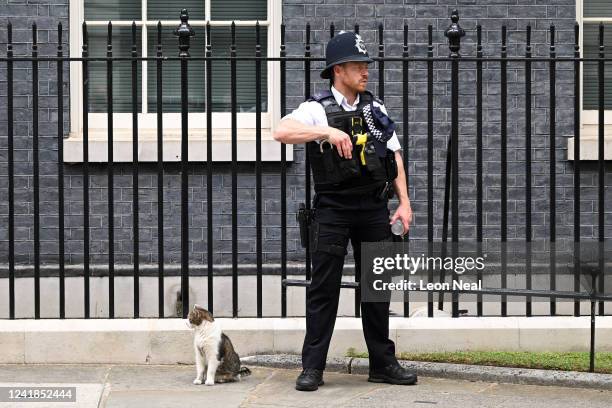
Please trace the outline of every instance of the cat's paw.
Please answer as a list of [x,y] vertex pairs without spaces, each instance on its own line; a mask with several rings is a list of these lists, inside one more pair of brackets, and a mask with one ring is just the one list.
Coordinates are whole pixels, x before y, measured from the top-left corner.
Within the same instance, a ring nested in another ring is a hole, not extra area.
[[196,378],[195,380],[194,378],[193,384],[197,385],[201,385],[202,384],[202,380],[200,378]]
[[205,382],[205,385],[211,386],[214,385],[214,380],[210,379],[211,380],[207,379]]

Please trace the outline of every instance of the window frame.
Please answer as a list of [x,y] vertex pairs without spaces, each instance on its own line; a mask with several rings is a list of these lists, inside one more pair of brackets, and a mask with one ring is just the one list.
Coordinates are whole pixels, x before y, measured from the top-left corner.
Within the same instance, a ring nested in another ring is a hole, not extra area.
[[[581,56],[584,57],[584,27],[585,23],[597,23],[601,22],[606,23],[612,23],[612,17],[584,17],[584,0],[576,0],[576,19],[579,24],[579,44],[581,52]],[[597,110],[584,109],[584,62],[581,66],[580,85],[580,94],[581,128],[585,125],[598,125],[599,111]],[[604,125],[612,125],[612,110],[609,109],[604,111]]]
[[[72,61],[70,65],[70,134],[65,140],[66,162],[82,162],[83,113],[82,108],[82,62]],[[275,142],[272,137],[273,130],[279,120],[280,112],[280,85],[277,79],[281,77],[279,63],[267,62],[267,112],[261,112],[262,142]],[[267,27],[267,52],[269,56],[278,58],[280,54],[280,28],[282,21],[282,5],[280,1],[267,0],[267,19],[259,22],[260,26]],[[149,113],[147,103],[147,68],[147,61],[143,61],[140,66],[141,78],[142,112],[138,112],[139,139],[151,140],[156,145],[156,113]],[[90,151],[90,161],[107,162],[107,149],[101,149],[106,143],[108,113],[103,112],[95,113],[89,112],[89,137],[98,138],[95,150]],[[82,56],[82,31],[81,26],[84,20],[84,0],[69,0],[70,21],[70,57],[77,58]],[[246,142],[245,148],[252,147],[250,154],[241,154],[239,149],[239,161],[254,161],[254,137],[256,125],[256,113],[237,112],[238,142]],[[206,145],[206,112],[189,112],[190,151],[194,143]],[[231,127],[231,112],[212,112],[213,141],[219,139],[227,143],[228,131]],[[147,55],[147,30],[156,30],[157,20],[147,20],[146,11],[147,0],[141,0],[143,6],[141,20],[135,22],[141,29],[142,44],[138,55]],[[123,135],[128,135],[132,128],[132,112],[127,112],[113,113],[114,132],[119,138]],[[163,113],[164,133],[175,134],[180,131],[181,123],[180,113]],[[189,20],[190,25],[202,35],[211,13],[211,0],[202,0],[205,4],[206,20]],[[272,149],[272,146],[262,147],[262,160],[280,161],[280,149]],[[139,154],[139,161],[156,161],[156,148],[144,148]],[[180,148],[176,154],[176,146],[171,147],[166,153],[166,139],[164,145],[164,161],[180,161]],[[228,159],[228,148],[217,149],[213,153],[213,161],[224,161]],[[113,148],[116,161],[128,161],[116,139]],[[212,27],[226,26],[229,30],[232,20],[209,20]],[[178,10],[176,20],[161,20],[163,27],[172,27],[180,25]],[[256,20],[234,20],[236,26],[255,26]],[[102,21],[87,21],[88,27],[107,26],[108,20]],[[132,21],[123,21],[111,20],[114,26],[131,26]],[[202,152],[195,154],[190,153],[189,160],[201,160]],[[292,149],[287,148],[287,159],[292,161]],[[164,52],[171,53],[171,49]]]
[[[599,142],[598,138],[599,128],[598,120],[599,116],[599,110],[584,110],[584,63],[581,64],[579,108],[580,110],[580,161],[593,161],[598,160],[599,154]],[[584,58],[584,28],[585,22],[607,22],[612,23],[612,18],[584,17],[584,0],[576,0],[576,20],[579,25],[579,44],[581,55]],[[612,137],[610,137],[610,128],[612,128],[612,110],[604,110],[604,160],[612,160]],[[567,160],[574,161],[574,148],[575,136],[567,137]]]

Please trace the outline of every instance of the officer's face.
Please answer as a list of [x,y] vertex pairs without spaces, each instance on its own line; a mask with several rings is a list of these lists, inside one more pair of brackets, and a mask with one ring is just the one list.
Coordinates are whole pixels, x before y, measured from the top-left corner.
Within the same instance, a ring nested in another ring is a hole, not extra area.
[[340,81],[347,87],[357,92],[362,92],[366,90],[369,75],[367,62],[347,62],[337,66],[334,73],[335,77],[335,80]]

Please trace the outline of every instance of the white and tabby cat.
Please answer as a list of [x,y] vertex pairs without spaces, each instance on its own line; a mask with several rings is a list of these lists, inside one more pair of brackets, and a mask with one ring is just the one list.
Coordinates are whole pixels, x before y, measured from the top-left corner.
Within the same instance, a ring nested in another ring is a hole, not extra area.
[[206,375],[205,385],[212,385],[216,382],[221,383],[226,382],[239,381],[242,375],[248,375],[251,373],[248,367],[240,367],[240,359],[237,353],[236,353],[230,340],[222,331],[219,323],[215,321],[211,313],[202,307],[196,304],[188,314],[189,325],[194,331],[194,343],[196,367],[197,374],[193,384],[202,384],[205,369]]

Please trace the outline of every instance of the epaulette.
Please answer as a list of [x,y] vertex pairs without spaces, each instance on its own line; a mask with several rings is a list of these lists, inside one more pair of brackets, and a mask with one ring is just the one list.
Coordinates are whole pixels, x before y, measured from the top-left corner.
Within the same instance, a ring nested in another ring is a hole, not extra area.
[[364,96],[368,96],[370,99],[371,100],[376,102],[381,105],[385,104],[384,103],[380,98],[376,97],[373,93],[368,90],[365,90],[363,93]]
[[309,98],[308,101],[315,101],[321,104],[327,113],[329,113],[342,110],[336,101],[331,90],[325,90],[320,92],[319,92]]
[[315,101],[320,103],[324,100],[328,98],[333,97],[331,90],[325,90],[312,95],[310,95],[312,96],[306,100],[309,101]]

